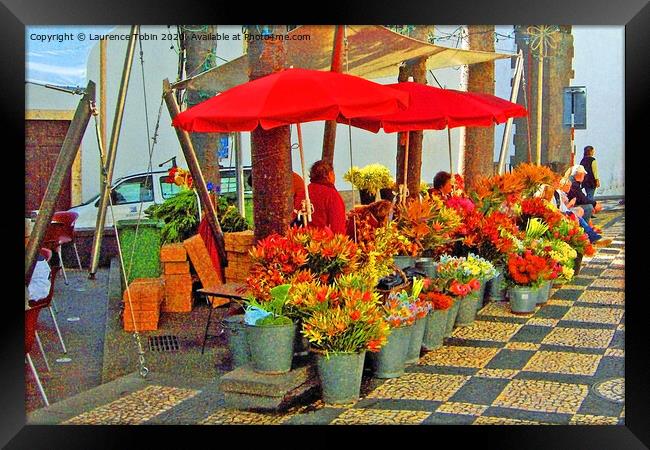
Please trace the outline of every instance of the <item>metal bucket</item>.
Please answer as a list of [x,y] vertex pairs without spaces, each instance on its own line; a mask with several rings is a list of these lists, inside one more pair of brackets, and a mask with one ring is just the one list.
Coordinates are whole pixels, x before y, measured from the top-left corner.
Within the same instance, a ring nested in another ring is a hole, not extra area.
[[223,320],[227,332],[228,340],[228,344],[232,357],[233,368],[239,367],[248,364],[250,360],[250,352],[246,335],[244,321],[244,315],[236,315],[234,316],[228,317]]

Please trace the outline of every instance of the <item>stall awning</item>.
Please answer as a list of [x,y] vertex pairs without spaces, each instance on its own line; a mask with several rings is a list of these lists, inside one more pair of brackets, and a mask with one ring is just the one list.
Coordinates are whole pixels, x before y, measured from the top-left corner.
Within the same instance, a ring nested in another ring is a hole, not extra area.
[[[437,69],[484,62],[516,56],[511,54],[457,49],[439,46],[404,36],[385,27],[372,25],[348,25],[345,30],[348,42],[347,67],[344,59],[344,72],[370,79],[397,76],[399,72],[399,65],[403,62],[414,58],[427,57],[427,69]],[[319,70],[330,70],[335,26],[315,25],[303,25],[289,32],[289,36],[308,35],[310,40],[287,40],[287,66]],[[173,85],[177,88],[186,88],[221,92],[248,81],[248,57],[244,55],[236,59]]]

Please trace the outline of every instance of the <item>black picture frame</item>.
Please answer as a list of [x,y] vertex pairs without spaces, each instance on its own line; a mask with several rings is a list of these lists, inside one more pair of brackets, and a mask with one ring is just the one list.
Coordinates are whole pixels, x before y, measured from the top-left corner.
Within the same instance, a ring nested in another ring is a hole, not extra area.
[[[532,23],[625,26],[625,142],[635,163],[626,167],[628,240],[626,290],[631,296],[626,305],[626,426],[486,427],[399,427],[367,427],[362,433],[358,427],[297,427],[252,428],[257,432],[251,435],[249,427],[151,427],[25,426],[22,341],[23,337],[23,315],[20,309],[19,265],[11,261],[12,250],[20,241],[20,209],[24,204],[21,186],[7,179],[4,199],[11,219],[2,222],[3,232],[8,238],[5,244],[4,286],[8,286],[0,361],[2,365],[0,443],[8,448],[135,448],[138,443],[166,447],[180,436],[185,446],[206,445],[226,445],[227,440],[234,439],[230,445],[247,445],[252,437],[293,447],[319,445],[313,431],[332,436],[322,443],[337,446],[351,438],[372,439],[396,436],[406,441],[397,444],[461,446],[470,438],[480,447],[530,449],[633,449],[650,447],[650,406],[649,395],[650,371],[648,361],[644,289],[643,232],[647,233],[641,214],[647,210],[647,187],[639,185],[645,174],[635,176],[633,171],[647,169],[645,141],[647,124],[648,74],[650,47],[650,7],[645,0],[614,1],[610,0],[558,0],[531,2],[507,0],[452,2],[445,3],[402,0],[398,2],[380,1],[357,3],[338,1],[314,5],[302,3],[212,3],[212,16],[205,17],[205,3],[194,0],[124,1],[40,0],[36,1],[4,0],[1,6],[3,79],[2,103],[4,158],[20,160],[20,149],[24,147],[24,25],[29,24],[123,24],[206,23],[360,23],[517,24]],[[7,165],[10,178],[21,172]]]

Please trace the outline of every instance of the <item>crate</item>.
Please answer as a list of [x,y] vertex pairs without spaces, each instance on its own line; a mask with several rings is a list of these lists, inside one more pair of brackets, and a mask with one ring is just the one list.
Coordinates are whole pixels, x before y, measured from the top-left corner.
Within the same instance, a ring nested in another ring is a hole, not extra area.
[[190,312],[192,309],[193,298],[192,297],[192,276],[188,273],[186,274],[164,274],[165,286],[164,300],[161,308],[163,312]]
[[215,286],[223,283],[219,274],[215,269],[212,263],[212,261],[201,236],[197,234],[183,242],[183,244],[188,254],[190,260],[203,286]]
[[160,258],[161,262],[165,263],[172,262],[182,262],[187,261],[187,253],[182,243],[178,243],[174,244],[166,244],[161,247],[160,254]]
[[[138,331],[148,331],[157,330],[161,305],[164,295],[164,280],[160,278],[141,278],[132,280],[129,286],[129,291],[124,290],[123,297],[124,306],[123,317],[123,325],[125,331],[135,331],[136,327]],[[129,302],[128,292],[130,292],[131,296],[131,301]],[[132,320],[135,319],[136,324],[135,328]]]
[[164,275],[183,274],[189,274],[190,270],[189,261],[183,262],[163,262],[163,271]]

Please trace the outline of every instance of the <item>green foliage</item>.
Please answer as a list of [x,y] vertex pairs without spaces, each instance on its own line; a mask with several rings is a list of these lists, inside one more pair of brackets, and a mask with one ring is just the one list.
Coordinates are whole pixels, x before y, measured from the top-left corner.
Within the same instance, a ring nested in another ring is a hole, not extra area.
[[290,284],[286,284],[277,286],[270,290],[271,300],[262,302],[251,296],[246,299],[245,302],[249,307],[256,307],[270,313],[270,315],[261,319],[256,322],[256,326],[263,326],[280,325],[292,323],[292,320],[286,316],[285,306],[288,300],[288,293],[291,286]]
[[[161,204],[151,206],[144,212],[150,217],[165,222],[160,235],[162,244],[181,242],[197,233],[199,222],[197,197],[194,190],[182,190],[178,194]],[[217,209],[217,216],[223,232],[232,232],[249,230],[249,224],[238,212],[236,208],[228,203],[225,198],[219,197]]]
[[221,227],[224,232],[235,232],[244,231],[249,229],[249,223],[239,213],[236,207],[229,204],[227,200],[223,197],[219,197],[217,210],[217,214]]
[[173,197],[168,199],[162,204],[150,206],[145,212],[148,216],[158,220],[162,220],[164,225],[161,231],[161,243],[164,244],[181,242],[197,233],[199,224],[198,213],[198,202],[194,190],[183,190]]

